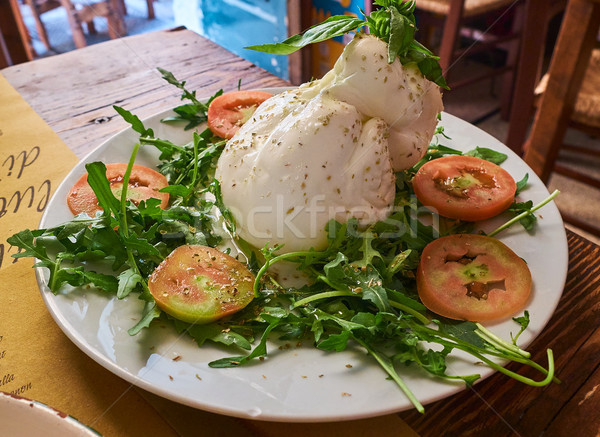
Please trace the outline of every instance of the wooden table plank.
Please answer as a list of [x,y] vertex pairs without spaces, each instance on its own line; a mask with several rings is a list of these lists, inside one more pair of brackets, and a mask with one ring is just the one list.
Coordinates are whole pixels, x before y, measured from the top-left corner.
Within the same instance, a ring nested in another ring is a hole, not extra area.
[[[576,414],[586,419],[580,428],[600,430],[600,415],[593,408],[600,401],[600,390],[593,391],[600,383],[600,373],[597,368],[600,361],[600,319],[597,314],[600,309],[600,248],[577,234],[567,230],[569,249],[569,270],[564,292],[556,311],[546,327],[529,347],[533,353],[532,358],[541,363],[546,363],[546,348],[551,348],[554,353],[557,377],[563,382],[540,388],[530,387],[497,373],[473,387],[454,396],[428,405],[424,415],[411,411],[400,413],[401,417],[422,436],[512,436],[562,435],[575,413],[568,410],[579,410]],[[512,363],[507,368],[535,379],[540,380],[539,375],[522,365]],[[587,394],[587,399],[579,405]]]
[[[160,33],[160,39],[154,34],[143,34],[110,41],[63,54],[7,68],[0,71],[33,108],[58,134],[65,143],[81,158],[113,134],[128,126],[111,106],[116,104],[130,110],[143,119],[181,103],[180,91],[162,79],[156,68],[161,67],[171,72],[180,80],[186,80],[188,89],[197,91],[199,96],[210,96],[220,89],[227,91],[237,89],[239,79],[243,89],[290,85],[285,81],[278,78],[229,52],[189,30],[180,28]],[[64,72],[66,67],[70,70],[66,80]],[[124,69],[123,59],[129,60]],[[100,59],[102,64],[101,71],[98,66]]]

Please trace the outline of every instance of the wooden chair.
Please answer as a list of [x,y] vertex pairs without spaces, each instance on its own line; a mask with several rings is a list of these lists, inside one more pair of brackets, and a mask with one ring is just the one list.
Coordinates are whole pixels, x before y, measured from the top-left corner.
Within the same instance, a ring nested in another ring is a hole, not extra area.
[[[600,135],[600,50],[594,48],[597,44],[597,37],[600,26],[600,0],[569,0],[547,77],[538,90],[543,92],[530,135],[524,146],[524,159],[545,183],[553,170],[600,189],[600,180],[556,164],[559,149],[563,147],[563,140],[568,126],[582,129],[589,133]],[[584,223],[577,217],[562,214],[565,221],[594,234],[600,235],[600,226]],[[600,156],[600,147],[595,150],[576,148],[575,152],[584,152]]]
[[[442,33],[438,53],[443,71],[452,89],[463,87],[491,77],[502,75],[502,86],[500,98],[501,117],[506,120],[509,116],[513,99],[514,80],[518,66],[523,60],[520,56],[522,45],[530,43],[523,39],[522,25],[524,0],[417,0],[415,9],[425,14],[419,24],[425,34],[432,33],[435,23],[442,23]],[[452,66],[462,57],[484,52],[490,52],[496,48],[506,52],[506,60],[504,64],[465,79],[452,74]],[[565,0],[547,0],[541,13],[536,17],[539,34],[546,35],[548,24],[552,18],[564,8]],[[458,48],[461,37],[467,37],[473,42],[467,49]],[[491,24],[488,28],[474,29],[471,24],[482,21]],[[513,19],[509,29],[505,29],[506,19]],[[535,61],[536,66],[541,66],[542,57]]]
[[88,32],[92,34],[96,32],[93,21],[95,17],[102,17],[107,19],[108,25],[108,32],[111,39],[118,38],[126,33],[125,27],[119,4],[117,0],[107,0],[94,3],[87,3],[80,4],[75,1],[67,0],[23,0],[31,9],[40,39],[47,49],[51,48],[46,29],[41,17],[44,13],[57,8],[62,7],[66,10],[67,17],[76,48],[84,48],[87,44],[83,30],[82,23],[86,23]]
[[[509,109],[513,78],[513,71],[518,59],[520,28],[520,19],[518,8],[521,0],[417,0],[416,5],[416,13],[419,19],[419,26],[425,35],[432,34],[434,28],[442,27],[441,39],[437,53],[440,57],[440,64],[451,89],[457,89],[494,76],[504,75],[504,80],[502,84],[501,105],[503,115],[507,117]],[[452,71],[453,64],[466,55],[472,55],[498,48],[507,52],[506,63],[501,66],[467,78],[458,78]],[[513,24],[508,34],[494,35],[495,23],[488,29],[476,31],[469,24],[493,15],[498,17],[512,10],[513,14]],[[475,43],[466,49],[459,48],[460,36],[469,38]]]
[[49,51],[51,47],[46,29],[41,19],[41,15],[56,8],[62,7],[60,0],[24,0],[31,10],[34,19],[37,32],[40,40]]
[[[154,0],[146,0],[148,12],[148,19],[154,19],[155,17],[155,12],[153,2],[154,4]],[[120,9],[120,11],[123,16],[127,15],[127,10],[125,2],[125,0],[118,0],[118,4]]]

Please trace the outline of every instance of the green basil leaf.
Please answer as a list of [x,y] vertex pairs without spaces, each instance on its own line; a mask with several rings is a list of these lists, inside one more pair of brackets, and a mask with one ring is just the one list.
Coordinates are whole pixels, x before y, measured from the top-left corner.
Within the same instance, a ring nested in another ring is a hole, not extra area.
[[449,90],[450,89],[447,84],[443,75],[441,67],[438,61],[435,57],[426,57],[426,58],[417,63],[417,65],[422,74],[429,80],[435,83],[442,88]]
[[507,159],[507,155],[503,153],[487,148],[480,147],[476,147],[476,148],[472,150],[465,153],[466,156],[470,156],[480,158],[499,165]]
[[320,42],[349,32],[358,29],[367,23],[363,20],[358,18],[345,15],[335,15],[318,24],[311,27],[302,34],[295,35],[279,43],[258,45],[244,47],[247,49],[279,55],[288,55],[310,44]]
[[402,14],[395,8],[390,8],[390,34],[388,44],[388,63],[392,63],[399,53],[403,53],[409,48],[411,43],[414,39],[415,27],[409,18]]

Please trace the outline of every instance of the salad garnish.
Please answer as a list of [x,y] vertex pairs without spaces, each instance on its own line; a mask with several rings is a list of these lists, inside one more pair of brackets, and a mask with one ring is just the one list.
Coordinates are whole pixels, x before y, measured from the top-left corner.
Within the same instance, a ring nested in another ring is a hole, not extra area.
[[[194,134],[191,143],[178,145],[157,137],[134,115],[122,108],[115,108],[140,135],[127,167],[125,180],[129,176],[139,147],[156,147],[161,153],[158,169],[168,179],[171,204],[167,209],[159,209],[159,199],[149,199],[136,204],[127,199],[127,183],[118,199],[111,190],[104,163],[87,163],[88,179],[103,211],[91,217],[84,213],[76,216],[70,221],[48,229],[24,230],[8,238],[9,243],[23,250],[14,257],[36,257],[36,267],[46,267],[50,272],[48,287],[55,294],[67,286],[79,287],[90,284],[101,292],[113,293],[121,299],[135,292],[145,304],[140,319],[128,332],[137,336],[156,319],[169,320],[178,332],[187,332],[200,346],[209,340],[248,352],[212,362],[210,366],[216,368],[239,366],[268,354],[268,340],[275,337],[281,341],[310,341],[323,351],[344,351],[352,341],[361,345],[403,391],[418,411],[424,412],[423,406],[401,378],[402,366],[417,366],[440,379],[461,380],[470,387],[480,375],[453,375],[448,372],[447,358],[453,350],[462,350],[492,368],[526,384],[540,386],[556,381],[552,351],[548,350],[547,369],[531,360],[528,353],[517,346],[517,339],[528,323],[528,315],[514,319],[520,329],[511,342],[500,339],[479,323],[446,319],[429,313],[416,295],[415,272],[421,252],[426,245],[440,236],[473,231],[473,223],[442,219],[438,229],[414,219],[418,208],[411,185],[412,177],[424,163],[442,156],[462,154],[439,143],[444,134],[441,129],[424,158],[410,169],[397,173],[396,210],[389,219],[362,230],[353,219],[343,224],[332,220],[328,225],[328,248],[322,251],[307,251],[278,254],[279,247],[266,247],[259,251],[235,236],[235,222],[220,198],[220,187],[213,177],[216,163],[225,142],[207,130]],[[160,310],[148,289],[148,279],[157,266],[175,249],[183,245],[199,245],[223,249],[228,241],[233,241],[248,269],[256,275],[253,300],[242,311],[208,324],[191,323],[176,319]],[[268,268],[283,261],[292,262],[308,279],[307,284],[298,288],[286,287]],[[541,378],[536,380],[509,371],[497,363],[498,359],[526,364],[540,372]],[[476,155],[502,161],[502,155],[485,148],[478,148],[465,154]],[[539,208],[541,204],[525,211],[491,234],[496,234]],[[111,267],[113,274],[100,273],[94,268],[100,264]]]

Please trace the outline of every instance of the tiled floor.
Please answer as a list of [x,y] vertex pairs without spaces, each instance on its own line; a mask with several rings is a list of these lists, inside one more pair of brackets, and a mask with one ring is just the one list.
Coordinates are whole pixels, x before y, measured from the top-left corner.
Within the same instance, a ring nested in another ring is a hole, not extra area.
[[[471,122],[498,106],[499,80],[484,82],[455,91],[445,96],[445,111]],[[600,191],[574,182],[564,177],[554,175],[548,184],[551,190],[558,188],[562,193],[557,200],[559,207],[591,222],[600,223]],[[128,35],[176,27],[173,15],[173,0],[155,0],[156,19],[148,21],[146,0],[127,0],[128,14],[125,18]],[[64,11],[60,8],[42,15],[53,47],[48,52],[38,39],[32,17],[27,7],[23,6],[24,16],[33,38],[34,46],[40,56],[47,56],[75,49]],[[509,125],[496,114],[477,125],[481,128],[503,142]],[[600,176],[600,159],[578,159],[572,155],[560,154],[561,161],[580,167],[590,174]],[[592,147],[600,147],[600,139],[574,132],[568,134],[572,143]],[[97,19],[96,26],[98,34],[86,36],[89,45],[109,39],[105,20]],[[460,64],[457,69],[473,70],[473,64]],[[586,236],[600,244],[600,239],[586,234]]]

